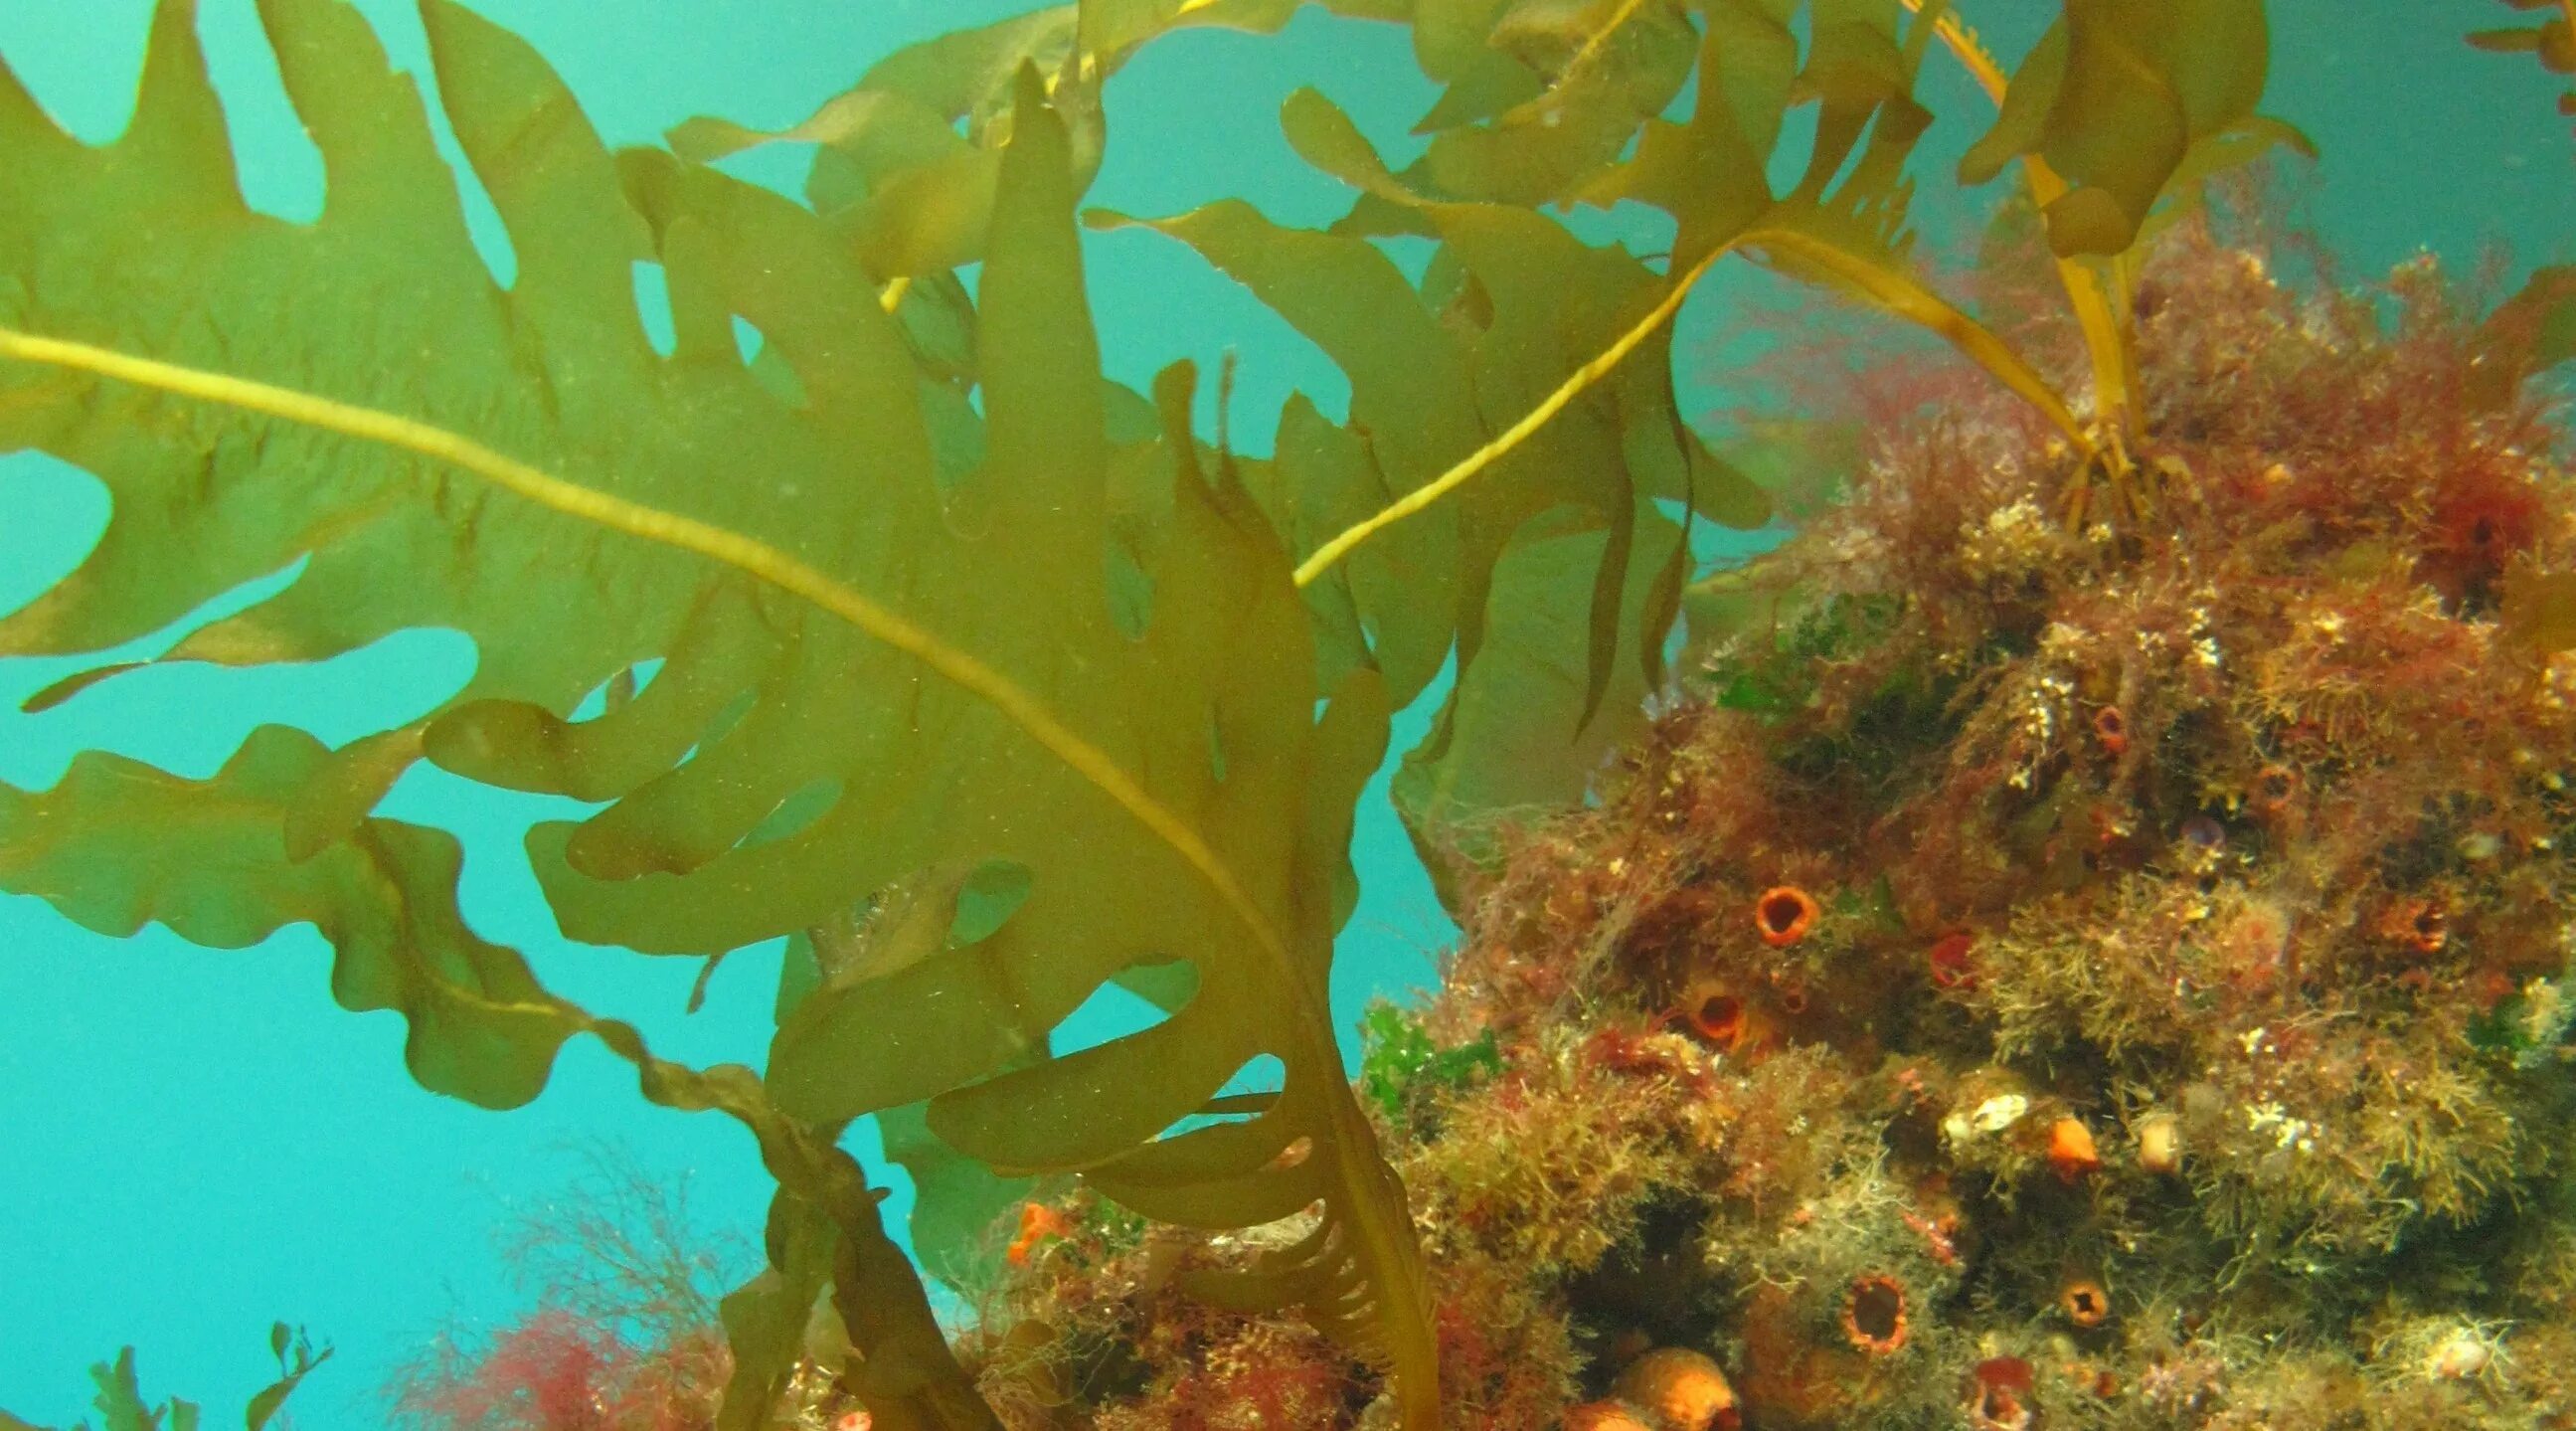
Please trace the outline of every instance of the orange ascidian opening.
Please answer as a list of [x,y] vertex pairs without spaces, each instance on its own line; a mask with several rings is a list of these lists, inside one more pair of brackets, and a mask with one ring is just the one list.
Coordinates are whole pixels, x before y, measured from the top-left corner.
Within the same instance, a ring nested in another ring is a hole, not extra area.
[[1748,1026],[1744,1004],[1721,982],[1709,978],[1694,982],[1685,992],[1679,1012],[1690,1029],[1701,1038],[1722,1049],[1733,1049],[1743,1038]]
[[2441,951],[2447,943],[2447,912],[2440,900],[2420,898],[2401,902],[2383,917],[2382,930],[2397,942],[2418,953],[2429,954]]
[[2262,813],[2276,813],[2286,808],[2297,792],[2299,785],[2298,775],[2288,767],[2277,763],[2264,766],[2254,778],[2251,793],[2252,805]]
[[1766,943],[1774,947],[1783,947],[1796,943],[1806,935],[1821,911],[1817,901],[1805,891],[1793,886],[1779,886],[1766,891],[1757,899],[1754,912],[1757,929]]
[[2086,1278],[2071,1281],[2060,1291],[2059,1304],[2069,1320],[2079,1327],[2088,1329],[2100,1326],[2109,1317],[2110,1305],[2107,1293],[2099,1282]]
[[1847,1292],[1840,1322],[1849,1342],[1860,1351],[1876,1356],[1890,1355],[1904,1346],[1910,1334],[1907,1294],[1902,1284],[1890,1274],[1869,1272],[1855,1279]]
[[2093,727],[2098,742],[2107,753],[2116,756],[2125,752],[2128,744],[2128,734],[2125,717],[2118,706],[2105,706],[2094,716]]

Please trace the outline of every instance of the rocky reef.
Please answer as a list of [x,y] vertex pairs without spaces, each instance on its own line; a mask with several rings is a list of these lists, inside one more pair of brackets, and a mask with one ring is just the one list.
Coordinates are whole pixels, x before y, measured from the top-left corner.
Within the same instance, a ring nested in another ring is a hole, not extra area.
[[[1693,590],[1693,659],[1643,743],[1622,753],[1591,807],[1485,832],[1448,873],[1468,930],[1427,1007],[1373,1013],[1364,1081],[1426,1237],[1451,1425],[1499,1428],[2551,1427],[2576,1425],[2576,991],[2566,843],[2576,836],[2576,512],[2546,396],[2521,390],[2510,310],[2489,316],[2428,258],[2363,291],[2275,272],[2292,251],[2196,222],[2168,237],[2135,290],[2144,444],[2110,467],[2079,463],[2037,418],[1969,370],[1900,357],[1864,369],[1846,393],[1843,490],[1778,548]],[[1025,1208],[968,1354],[989,1399],[1020,1430],[1380,1425],[1375,1376],[1296,1321],[1231,1313],[1173,1289],[1182,1269],[1236,1266],[1305,1227],[1215,1235],[1156,1230],[1078,1191]],[[2016,336],[2073,370],[2080,343],[2043,326]]]

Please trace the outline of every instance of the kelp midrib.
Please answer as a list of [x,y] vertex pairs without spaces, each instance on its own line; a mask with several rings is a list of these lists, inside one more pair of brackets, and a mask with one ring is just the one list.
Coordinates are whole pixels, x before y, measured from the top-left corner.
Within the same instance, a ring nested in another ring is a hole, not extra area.
[[1283,983],[1295,976],[1286,943],[1225,864],[1181,817],[1155,800],[1104,751],[1053,715],[1042,702],[997,670],[816,567],[772,545],[698,519],[652,507],[557,477],[457,433],[414,419],[269,384],[0,326],[0,357],[87,373],[406,451],[481,478],[531,503],[622,535],[707,558],[777,588],[831,614],[995,708],[1039,745],[1088,780],[1186,861],[1235,913]]

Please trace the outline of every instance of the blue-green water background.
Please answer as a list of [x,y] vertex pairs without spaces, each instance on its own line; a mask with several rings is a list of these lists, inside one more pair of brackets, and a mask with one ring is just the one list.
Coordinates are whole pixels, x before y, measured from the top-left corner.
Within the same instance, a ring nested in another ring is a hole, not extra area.
[[[0,1406],[45,1425],[87,1414],[89,1363],[135,1343],[148,1389],[202,1400],[222,1425],[271,1374],[263,1341],[272,1318],[305,1323],[340,1350],[293,1406],[307,1431],[380,1425],[376,1388],[443,1321],[491,1325],[519,1307],[492,1249],[493,1228],[573,1175],[568,1139],[622,1139],[657,1176],[685,1179],[708,1228],[755,1236],[768,1187],[746,1138],[728,1123],[649,1108],[625,1065],[577,1041],[535,1105],[501,1116],[423,1095],[404,1076],[396,1015],[349,1016],[328,999],[326,950],[303,928],[246,951],[200,951],[156,929],[125,943],[90,937],[32,899],[0,895]],[[2576,142],[2549,109],[2553,86],[2528,58],[2472,52],[2461,33],[2514,18],[2486,0],[2279,0],[2270,109],[2303,126],[2324,148],[2302,215],[2359,278],[2429,248],[2462,270],[2502,245],[2505,277],[2576,254]],[[551,58],[611,143],[647,142],[691,114],[718,114],[766,128],[794,122],[899,45],[1029,8],[1025,0],[470,0]],[[1400,160],[1429,94],[1399,31],[1307,13],[1278,38],[1195,31],[1161,41],[1108,87],[1111,147],[1090,201],[1147,215],[1241,194],[1286,222],[1324,222],[1348,197],[1301,166],[1277,134],[1277,105],[1299,83],[1323,88]],[[245,673],[149,669],[32,717],[16,702],[87,661],[0,665],[0,780],[43,787],[79,748],[106,748],[202,777],[256,724],[284,720],[338,741],[421,710],[463,679],[473,653],[454,633],[413,633],[316,668]],[[394,790],[385,813],[456,830],[468,840],[467,910],[481,933],[529,950],[549,984],[596,1009],[636,1019],[669,1057],[757,1061],[765,1039],[777,955],[729,959],[697,1016],[678,1013],[697,965],[563,945],[517,858],[517,831],[546,807],[419,771]],[[1136,386],[1173,358],[1241,354],[1234,431],[1254,448],[1291,388],[1335,410],[1346,392],[1337,372],[1274,317],[1176,244],[1131,231],[1085,236],[1108,372]],[[150,0],[0,0],[0,52],[59,120],[86,140],[112,138],[129,111]],[[1425,985],[1449,932],[1379,787],[1361,822],[1364,905],[1342,940],[1334,1003],[1344,1030],[1364,1000]],[[245,193],[259,208],[309,218],[322,202],[319,166],[285,106],[248,0],[204,0],[200,28],[235,128]],[[0,457],[0,611],[18,606],[78,561],[107,516],[97,485],[56,463]],[[1983,121],[1983,104],[1946,73],[1926,83],[1941,123],[1922,155],[1927,229],[1962,211],[1938,177]],[[1697,294],[1682,318],[1682,362],[1720,342],[1746,297],[1732,281]],[[2016,55],[2053,5],[1992,0],[1964,6],[1999,50]],[[361,0],[404,68],[425,68],[418,23],[407,0]],[[1584,216],[1585,232],[1658,248],[1657,235],[1622,216]],[[736,170],[792,188],[797,156],[777,152]],[[862,1129],[853,1143],[897,1192],[888,1210],[899,1222],[909,1194]],[[1085,1042],[1133,1016],[1106,999],[1080,1017]],[[508,263],[484,209],[486,251]]]

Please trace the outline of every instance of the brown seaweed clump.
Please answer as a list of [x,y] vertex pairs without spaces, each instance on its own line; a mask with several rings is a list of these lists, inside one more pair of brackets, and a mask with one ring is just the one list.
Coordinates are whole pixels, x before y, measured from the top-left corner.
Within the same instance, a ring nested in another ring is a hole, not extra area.
[[[1619,1392],[1622,1369],[1671,1347],[1714,1359],[1731,1415],[1756,1428],[2576,1426],[2576,1095],[2567,842],[2576,836],[2576,654],[2553,649],[2553,584],[2576,570],[2576,508],[2544,409],[2480,385],[2475,324],[2428,259],[2373,292],[2304,294],[2198,223],[2170,236],[2138,289],[2143,430],[2126,492],[2068,524],[2069,456],[2032,422],[1967,390],[1867,432],[1848,496],[1774,552],[1694,594],[1701,666],[1589,810],[1505,837],[1499,863],[1460,871],[1476,901],[1442,993],[1407,1029],[1448,1051],[1381,1106],[1425,1239],[1455,1426],[1662,1425]],[[1014,1376],[998,1347],[1040,1347],[1045,1396],[998,1396],[1024,1428],[1382,1425],[1367,1363],[1273,1318],[1178,1298],[1173,1282],[1242,1262],[1265,1234],[1150,1243],[1091,1213],[1088,1233],[1001,1289],[982,1359],[988,1389]]]

